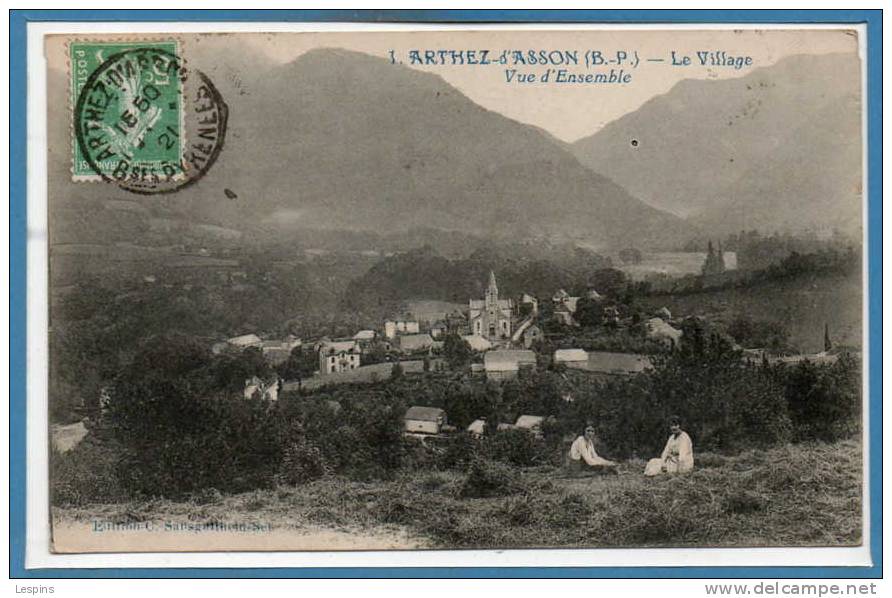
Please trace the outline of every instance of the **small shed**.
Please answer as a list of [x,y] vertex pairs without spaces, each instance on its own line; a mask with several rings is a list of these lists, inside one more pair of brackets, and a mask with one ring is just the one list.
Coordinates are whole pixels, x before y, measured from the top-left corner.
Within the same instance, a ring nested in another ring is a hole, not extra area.
[[241,348],[254,347],[259,347],[262,345],[262,341],[256,334],[249,334],[235,337],[226,340],[230,345]]
[[484,365],[486,373],[488,379],[501,380],[516,377],[520,369],[530,367],[535,367],[536,363],[536,356],[534,352],[530,350],[498,350],[485,353],[484,358]]
[[487,351],[492,348],[492,343],[484,337],[479,335],[466,335],[461,338],[470,346],[473,351],[480,352]]
[[554,358],[554,363],[583,363],[588,361],[588,353],[582,349],[559,349],[555,351]]
[[483,418],[478,418],[471,423],[468,427],[467,432],[474,436],[482,436],[484,433],[486,424],[486,420]]
[[545,416],[529,415],[520,415],[514,425],[515,428],[528,430],[537,435],[541,435],[541,425],[545,420]]
[[374,340],[376,336],[376,331],[368,329],[366,330],[361,330],[353,336],[353,340],[366,342]]
[[423,434],[436,434],[440,433],[442,428],[447,422],[446,417],[446,412],[442,409],[433,407],[413,406],[406,411],[404,418],[405,428],[406,433]]

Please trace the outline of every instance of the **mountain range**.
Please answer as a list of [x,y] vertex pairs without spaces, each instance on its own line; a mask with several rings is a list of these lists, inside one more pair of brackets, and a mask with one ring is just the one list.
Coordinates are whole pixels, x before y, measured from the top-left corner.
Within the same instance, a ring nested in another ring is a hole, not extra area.
[[[50,117],[60,142],[53,161],[60,165],[51,184],[61,198],[87,193],[110,198],[145,202],[195,220],[239,229],[260,228],[278,233],[303,229],[345,229],[395,232],[420,227],[456,230],[488,237],[580,239],[592,247],[614,247],[636,242],[644,246],[675,246],[691,236],[694,228],[680,218],[646,205],[604,176],[581,165],[567,148],[539,129],[513,121],[477,105],[436,75],[416,71],[364,54],[334,49],[310,51],[291,63],[263,68],[263,76],[221,77],[215,81],[231,109],[226,145],[216,165],[199,183],[170,197],[141,199],[111,187],[73,186],[67,180],[66,119]],[[208,57],[197,56],[191,64],[217,64]]]
[[861,161],[860,60],[853,54],[795,55],[739,78],[719,80],[682,80],[665,94],[653,98],[637,109],[571,145],[580,162],[609,176],[635,196],[657,208],[688,218],[690,222],[711,233],[730,233],[745,229],[772,231],[837,228],[848,233],[861,233]]
[[[860,142],[857,58],[847,55],[793,57],[735,80],[685,81],[588,138],[568,146],[541,130],[480,107],[438,76],[406,68],[369,55],[338,49],[316,49],[286,64],[274,63],[260,53],[206,51],[194,44],[189,65],[207,72],[231,109],[225,149],[211,171],[195,185],[169,196],[139,197],[106,184],[71,183],[68,101],[50,102],[48,123],[51,238],[77,244],[123,240],[139,243],[149,218],[197,226],[213,225],[254,235],[298,236],[302,230],[399,232],[428,228],[509,240],[544,238],[579,241],[592,248],[613,250],[632,245],[645,249],[674,248],[707,231],[811,225],[855,227],[860,221]],[[63,99],[68,90],[64,73],[49,71],[48,96]],[[121,205],[139,205],[121,218]]]

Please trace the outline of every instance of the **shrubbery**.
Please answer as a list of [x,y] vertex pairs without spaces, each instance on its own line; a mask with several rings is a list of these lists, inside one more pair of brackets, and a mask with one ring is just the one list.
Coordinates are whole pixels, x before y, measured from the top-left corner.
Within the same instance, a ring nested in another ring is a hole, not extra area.
[[[678,414],[696,449],[730,453],[797,440],[837,440],[857,432],[860,413],[860,376],[855,359],[844,354],[833,366],[804,362],[791,367],[747,364],[724,337],[694,325],[680,351],[651,357],[655,368],[633,377],[598,382],[587,372],[540,369],[499,385],[458,374],[424,373],[370,385],[333,386],[308,393],[285,394],[275,403],[256,398],[246,399],[233,390],[239,380],[221,360],[210,357],[202,347],[183,339],[161,339],[142,348],[114,385],[106,423],[112,437],[105,444],[115,450],[95,455],[94,435],[72,455],[53,456],[53,501],[72,504],[130,496],[194,496],[211,488],[224,492],[239,492],[281,484],[296,485],[334,474],[360,480],[389,478],[398,470],[471,469],[469,493],[476,496],[500,470],[493,463],[515,468],[559,464],[567,449],[567,440],[578,435],[589,420],[597,427],[599,453],[609,458],[651,457],[660,453],[667,438],[667,417]],[[403,436],[403,415],[410,404],[442,406],[460,431],[479,416],[491,423],[482,439],[459,433],[425,443]],[[497,430],[494,425],[522,414],[549,416],[539,436],[524,430]],[[250,354],[237,363],[238,377],[249,375],[257,361]],[[83,454],[99,466],[91,468]]]
[[461,498],[483,498],[512,495],[523,489],[519,475],[514,468],[502,463],[477,458],[472,464],[460,492]]
[[794,436],[796,440],[817,440],[832,441],[852,435],[859,430],[861,411],[861,390],[860,369],[856,360],[851,355],[842,354],[836,363],[829,365],[820,365],[807,361],[791,366],[780,366],[774,371],[783,388],[794,426]]
[[537,437],[532,433],[523,429],[508,429],[497,431],[484,437],[483,442],[483,451],[490,459],[504,463],[522,467],[526,467],[554,463],[554,454],[542,439]]
[[119,448],[114,443],[98,440],[92,431],[85,439],[72,450],[63,454],[52,450],[49,461],[50,473],[49,473],[51,501],[55,505],[68,505],[79,506],[95,502],[115,502],[128,498],[128,491],[120,485],[117,473],[117,465]]

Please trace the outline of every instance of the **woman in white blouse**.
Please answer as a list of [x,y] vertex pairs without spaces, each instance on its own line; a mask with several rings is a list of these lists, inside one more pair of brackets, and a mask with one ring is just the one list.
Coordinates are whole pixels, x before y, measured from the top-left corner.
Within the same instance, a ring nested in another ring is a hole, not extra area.
[[616,462],[600,457],[595,450],[595,442],[596,438],[594,426],[588,424],[584,431],[583,435],[579,436],[571,445],[569,453],[569,465],[578,472],[602,472],[608,469],[611,470],[617,466]]
[[681,423],[679,417],[672,417],[669,422],[670,426],[670,435],[660,458],[651,459],[647,464],[644,472],[646,476],[654,476],[664,473],[682,473],[692,471],[694,463],[691,437],[681,429]]

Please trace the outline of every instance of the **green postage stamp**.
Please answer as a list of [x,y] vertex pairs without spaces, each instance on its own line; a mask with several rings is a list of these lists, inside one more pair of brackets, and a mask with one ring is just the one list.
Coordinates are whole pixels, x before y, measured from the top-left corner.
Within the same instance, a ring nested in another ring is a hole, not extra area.
[[125,185],[149,185],[183,178],[184,127],[183,122],[183,88],[185,80],[176,39],[163,41],[73,41],[69,45],[71,99],[73,107],[72,177],[74,181],[107,181]]

